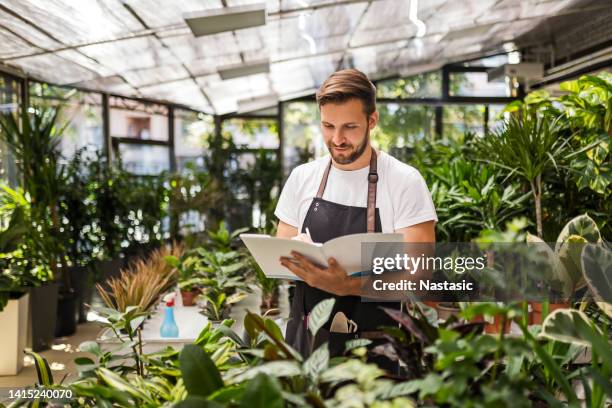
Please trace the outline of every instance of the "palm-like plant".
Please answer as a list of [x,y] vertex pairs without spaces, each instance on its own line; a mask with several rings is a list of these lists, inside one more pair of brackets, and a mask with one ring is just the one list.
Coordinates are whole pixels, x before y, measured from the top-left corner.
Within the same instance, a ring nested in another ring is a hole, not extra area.
[[504,223],[524,211],[523,202],[529,198],[529,193],[523,194],[517,184],[513,183],[503,186],[501,182],[502,178],[501,171],[487,164],[482,163],[478,164],[463,158],[458,158],[450,162],[444,162],[432,168],[427,169],[427,176],[431,183],[431,193],[441,221],[437,226],[438,230],[444,238],[450,241],[467,241],[475,237],[483,228],[492,230],[500,228]]
[[[59,201],[66,179],[64,166],[60,162],[60,152],[58,148],[63,133],[68,123],[59,127],[60,107],[35,107],[28,110],[23,110],[18,116],[9,112],[0,114],[0,140],[7,145],[14,157],[21,176],[23,189],[30,197],[31,207],[30,216],[36,221],[39,232],[49,237],[57,237],[60,233]],[[45,261],[54,273],[59,263],[64,263],[64,249],[60,240],[54,239],[48,242],[49,251],[48,257]],[[69,275],[64,274],[66,288],[70,288]]]
[[565,161],[579,152],[572,152],[569,143],[569,138],[564,137],[558,120],[545,115],[539,115],[526,112],[510,117],[501,131],[488,135],[482,139],[479,145],[481,154],[485,161],[489,162],[508,171],[508,177],[516,175],[526,180],[529,184],[534,200],[537,231],[537,236],[542,237],[542,209],[541,205],[542,189],[542,178],[546,173],[564,166]]

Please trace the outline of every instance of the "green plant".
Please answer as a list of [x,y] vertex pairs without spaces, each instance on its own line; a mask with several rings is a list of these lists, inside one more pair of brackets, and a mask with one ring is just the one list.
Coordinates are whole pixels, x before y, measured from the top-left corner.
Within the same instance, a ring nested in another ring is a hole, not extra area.
[[507,184],[502,190],[503,178],[498,170],[489,165],[476,163],[460,156],[450,161],[445,161],[427,170],[428,177],[431,183],[431,193],[441,221],[437,225],[437,230],[444,240],[452,242],[466,242],[477,236],[482,229],[496,229],[502,226],[504,222],[524,212],[524,205],[529,193],[521,193],[519,186],[515,184]]
[[528,182],[533,196],[535,208],[537,235],[543,237],[542,222],[542,210],[541,203],[543,183],[542,178],[550,171],[558,169],[563,165],[563,161],[579,153],[570,151],[569,139],[565,137],[560,137],[560,126],[558,120],[545,116],[540,116],[526,112],[510,117],[503,129],[482,139],[479,146],[483,159],[507,171],[509,176],[518,175]]
[[63,232],[62,236],[64,240],[67,257],[71,265],[84,266],[89,265],[93,260],[96,238],[93,231],[94,201],[89,193],[87,184],[89,176],[86,170],[89,164],[86,154],[86,148],[82,148],[76,152],[65,168],[66,183],[62,185],[59,209],[59,216],[61,220]]
[[87,183],[87,196],[91,197],[94,206],[93,213],[94,251],[97,259],[111,259],[119,256],[122,250],[122,246],[127,236],[127,222],[130,211],[126,198],[130,193],[130,188],[128,184],[128,175],[121,168],[121,163],[109,163],[108,158],[101,152],[96,152],[96,156],[90,162],[86,171],[89,175]]
[[527,95],[523,101],[516,101],[506,106],[506,111],[513,112],[525,111],[535,115],[546,116],[559,122],[561,133],[569,142],[571,150],[578,153],[567,160],[567,166],[562,169],[561,177],[547,180],[547,189],[550,193],[549,206],[559,207],[557,211],[551,211],[553,218],[557,212],[559,223],[569,216],[573,216],[587,211],[601,219],[600,227],[605,236],[609,236],[609,225],[604,217],[610,212],[609,198],[612,175],[610,168],[609,140],[612,130],[611,122],[612,114],[612,75],[608,72],[602,72],[595,76],[589,75],[583,76],[576,80],[561,83],[560,88],[564,93],[558,97],[552,97],[544,90],[535,91]]
[[179,257],[173,255],[169,255],[165,257],[166,262],[172,267],[176,269],[178,273],[177,279],[178,281],[178,285],[181,290],[190,291],[198,289],[203,280],[199,272],[200,265],[199,258],[193,255],[188,251]]
[[100,283],[96,285],[99,293],[107,307],[122,312],[133,306],[137,306],[143,312],[149,311],[156,303],[161,295],[172,287],[176,281],[176,270],[165,261],[168,256],[180,256],[183,250],[181,246],[174,245],[172,248],[162,247],[152,252],[146,260],[136,260],[127,268],[122,271],[119,277],[109,279],[106,283],[108,289]]
[[[214,188],[212,176],[207,172],[197,168],[193,163],[187,163],[181,173],[169,174],[167,178],[168,185],[169,211],[172,225],[171,231],[174,238],[179,234],[179,219],[182,214],[193,211],[206,215],[223,199],[221,192]],[[194,226],[190,226],[183,225],[182,228],[187,230],[187,232],[198,231]]]
[[40,222],[32,217],[32,210],[29,195],[25,195],[21,189],[13,189],[0,183],[0,311],[7,301],[31,287],[37,286],[46,281],[50,280],[53,276],[48,260],[52,256],[54,247],[46,233],[44,226],[40,226]]
[[[0,138],[8,147],[15,158],[22,180],[23,189],[30,197],[30,217],[35,221],[40,232],[47,237],[46,248],[46,263],[51,271],[57,275],[58,269],[66,263],[65,251],[62,241],[56,238],[61,236],[61,221],[59,215],[59,204],[62,188],[66,184],[64,167],[60,162],[59,142],[65,127],[60,127],[58,123],[60,108],[34,107],[28,110],[22,110],[19,117],[9,112],[0,114]],[[63,278],[65,289],[71,288],[69,274],[63,273]]]
[[227,229],[225,221],[221,221],[217,230],[216,231],[212,230],[208,231],[208,236],[213,249],[222,252],[227,252],[232,251],[235,247],[236,242],[240,234],[248,231],[248,228],[243,228],[237,229],[231,232]]
[[204,298],[206,299],[206,303],[203,312],[207,317],[213,321],[218,322],[229,317],[230,309],[231,305],[244,299],[248,295],[243,292],[237,292],[230,295],[229,296],[221,290],[208,286],[205,290]]

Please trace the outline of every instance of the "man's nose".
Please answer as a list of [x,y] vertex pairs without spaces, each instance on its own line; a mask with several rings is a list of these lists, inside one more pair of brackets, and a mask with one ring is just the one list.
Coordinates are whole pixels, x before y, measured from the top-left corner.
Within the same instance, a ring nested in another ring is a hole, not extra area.
[[336,131],[335,129],[332,138],[332,143],[337,146],[341,145],[345,142],[345,138],[343,135],[342,129],[337,129]]

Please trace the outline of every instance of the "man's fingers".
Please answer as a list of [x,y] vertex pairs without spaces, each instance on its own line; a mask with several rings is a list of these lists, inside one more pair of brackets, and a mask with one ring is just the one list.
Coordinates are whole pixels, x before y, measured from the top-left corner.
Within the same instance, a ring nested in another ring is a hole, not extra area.
[[317,266],[310,261],[304,256],[298,252],[293,251],[291,254],[297,260],[301,267],[310,272],[314,274],[315,273],[321,273],[322,269]]
[[287,268],[288,269],[303,280],[308,283],[310,277],[310,273],[299,265],[288,258],[282,257],[281,260],[281,265]]

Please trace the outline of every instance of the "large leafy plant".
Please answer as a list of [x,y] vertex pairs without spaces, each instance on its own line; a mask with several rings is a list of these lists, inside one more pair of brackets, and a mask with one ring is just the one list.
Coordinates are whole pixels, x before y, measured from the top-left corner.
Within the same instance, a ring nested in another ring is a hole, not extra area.
[[[15,159],[22,181],[23,191],[28,194],[30,202],[30,210],[29,215],[36,224],[40,233],[48,237],[46,259],[41,259],[51,271],[56,272],[65,264],[65,249],[61,240],[52,238],[61,236],[61,221],[59,213],[59,206],[62,189],[66,182],[65,177],[65,169],[60,160],[60,153],[58,147],[64,128],[59,125],[60,108],[44,107],[40,106],[24,110],[17,116],[10,112],[1,113],[0,118],[0,139],[7,145]],[[65,287],[70,288],[69,274],[63,274]]]
[[503,189],[503,176],[500,171],[489,165],[474,162],[464,158],[456,158],[449,161],[445,161],[427,170],[427,174],[431,184],[431,192],[440,220],[436,227],[443,240],[455,242],[466,242],[475,237],[483,229],[497,229],[510,219],[524,212],[524,204],[529,197],[527,193],[522,193],[519,186],[515,183],[508,183]]

